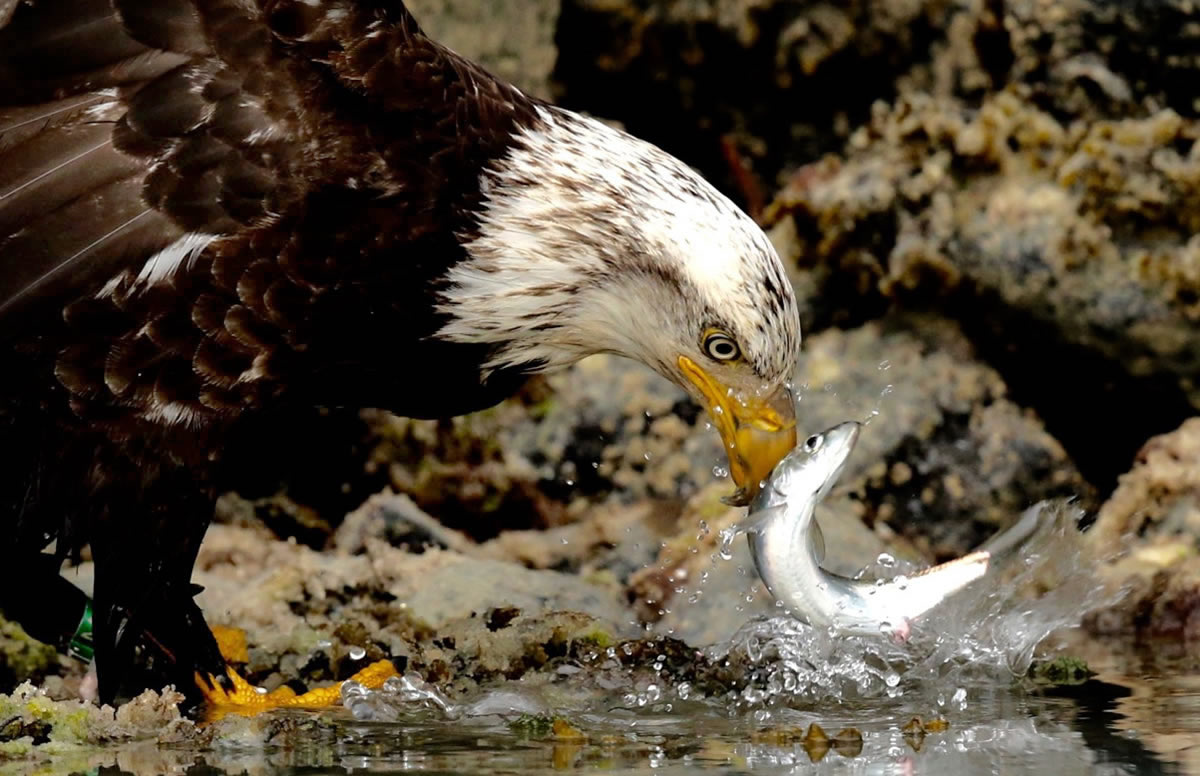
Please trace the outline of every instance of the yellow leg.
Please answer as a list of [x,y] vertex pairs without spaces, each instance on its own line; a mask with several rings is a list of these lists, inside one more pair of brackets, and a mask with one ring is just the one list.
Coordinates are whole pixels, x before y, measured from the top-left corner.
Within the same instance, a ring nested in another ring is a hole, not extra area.
[[[298,696],[287,684],[266,694],[242,678],[232,667],[227,667],[226,674],[232,687],[229,692],[218,684],[216,676],[195,674],[195,681],[208,703],[207,721],[211,722],[230,714],[253,716],[275,708],[323,708],[335,705],[340,701],[342,683],[310,690]],[[219,626],[212,628],[223,656],[231,662],[246,662],[248,658],[244,632],[236,629]],[[398,674],[390,660],[381,660],[366,666],[349,679],[355,681],[370,689],[377,689],[389,678]]]

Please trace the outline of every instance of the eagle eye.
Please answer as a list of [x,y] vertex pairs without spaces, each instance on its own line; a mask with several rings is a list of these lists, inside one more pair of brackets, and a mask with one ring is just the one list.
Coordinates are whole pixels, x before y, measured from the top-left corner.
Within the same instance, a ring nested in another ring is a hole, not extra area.
[[728,362],[738,359],[741,354],[740,349],[735,341],[725,333],[715,332],[706,336],[704,340],[704,348],[707,355],[717,361]]

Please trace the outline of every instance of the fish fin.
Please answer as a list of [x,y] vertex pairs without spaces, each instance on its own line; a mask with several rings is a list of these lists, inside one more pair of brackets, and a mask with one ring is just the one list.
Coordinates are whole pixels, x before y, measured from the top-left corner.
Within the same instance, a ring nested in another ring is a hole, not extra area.
[[896,617],[912,622],[987,573],[991,555],[986,552],[975,552],[950,561],[909,575],[901,587],[894,578],[883,587],[887,592],[889,622],[896,622]]
[[770,507],[747,515],[745,519],[733,526],[734,536],[741,533],[757,533],[764,527],[767,522],[784,513],[786,507],[782,506]]
[[986,551],[977,551],[953,560],[920,571],[915,574],[911,575],[910,579],[928,578],[937,579],[948,595],[984,575],[988,570],[991,558],[991,553]]

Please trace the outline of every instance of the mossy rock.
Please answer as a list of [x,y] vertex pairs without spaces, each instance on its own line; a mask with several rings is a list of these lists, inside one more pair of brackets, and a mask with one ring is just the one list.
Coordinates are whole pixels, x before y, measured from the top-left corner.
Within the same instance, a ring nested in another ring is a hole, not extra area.
[[1038,661],[1032,664],[1027,675],[1037,684],[1048,686],[1071,686],[1084,684],[1096,675],[1089,667],[1086,661],[1080,658],[1064,655],[1045,661]]

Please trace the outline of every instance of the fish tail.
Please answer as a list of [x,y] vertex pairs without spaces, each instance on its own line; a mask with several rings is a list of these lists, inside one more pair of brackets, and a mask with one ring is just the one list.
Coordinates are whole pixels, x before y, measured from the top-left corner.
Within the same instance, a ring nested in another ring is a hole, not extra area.
[[897,608],[903,610],[906,619],[914,619],[938,605],[944,600],[986,574],[991,560],[990,553],[982,550],[918,572],[907,578],[899,598],[900,604]]

